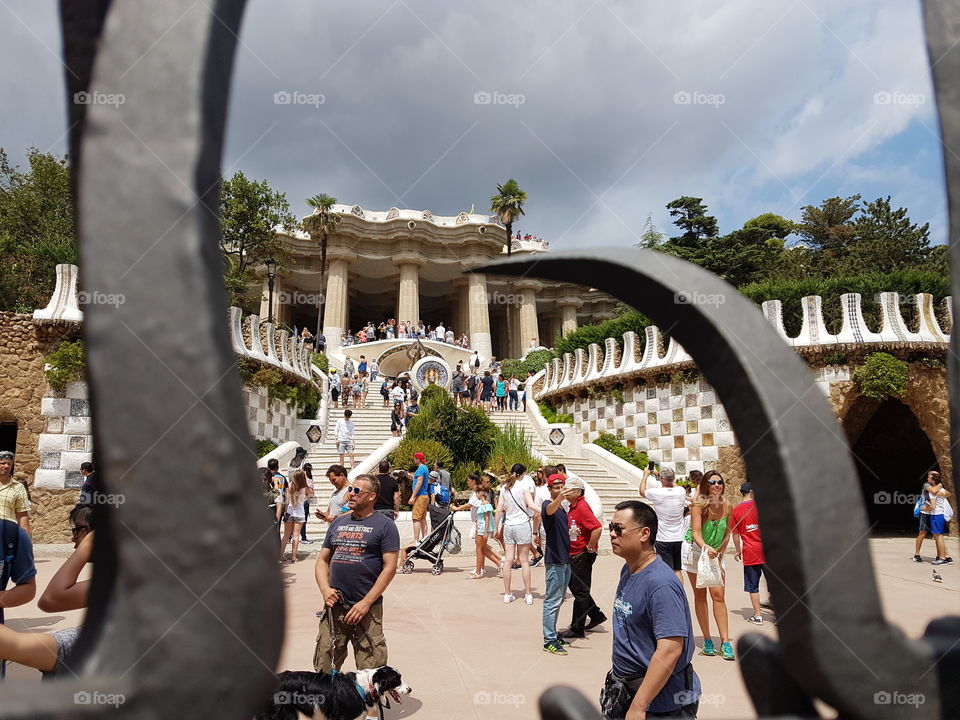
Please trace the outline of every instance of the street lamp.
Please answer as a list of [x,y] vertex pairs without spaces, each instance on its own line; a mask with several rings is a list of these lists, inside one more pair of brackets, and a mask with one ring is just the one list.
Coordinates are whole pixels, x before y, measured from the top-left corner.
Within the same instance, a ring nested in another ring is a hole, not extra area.
[[272,325],[274,321],[273,306],[273,297],[277,262],[271,257],[265,261],[267,273],[269,293],[268,300],[268,322]]

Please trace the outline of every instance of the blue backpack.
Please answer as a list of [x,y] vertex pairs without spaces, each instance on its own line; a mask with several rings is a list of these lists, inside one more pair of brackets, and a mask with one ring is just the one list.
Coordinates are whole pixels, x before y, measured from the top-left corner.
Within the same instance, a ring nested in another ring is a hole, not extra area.
[[440,504],[446,505],[450,503],[451,497],[450,490],[439,482],[433,485],[433,492]]

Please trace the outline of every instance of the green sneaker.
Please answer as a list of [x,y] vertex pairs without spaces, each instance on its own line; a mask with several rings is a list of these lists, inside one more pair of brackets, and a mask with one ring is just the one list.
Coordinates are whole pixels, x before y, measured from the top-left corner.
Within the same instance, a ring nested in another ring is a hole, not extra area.
[[712,639],[708,638],[704,640],[702,648],[702,654],[707,656],[711,656],[716,655],[714,645]]
[[552,654],[559,655],[568,655],[567,651],[564,647],[560,645],[555,642],[551,642],[544,645],[544,651]]
[[731,661],[735,660],[734,652],[732,646],[730,642],[725,642],[721,644],[721,655],[723,659]]
[[555,642],[562,647],[568,644],[564,639],[558,636]]

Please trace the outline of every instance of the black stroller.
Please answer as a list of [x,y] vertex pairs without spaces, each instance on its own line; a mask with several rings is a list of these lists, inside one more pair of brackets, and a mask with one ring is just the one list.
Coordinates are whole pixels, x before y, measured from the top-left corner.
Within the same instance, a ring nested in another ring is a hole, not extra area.
[[461,534],[454,524],[454,515],[447,507],[431,504],[429,509],[432,531],[407,552],[405,561],[400,569],[401,573],[408,574],[412,572],[414,567],[413,559],[417,558],[427,560],[433,564],[432,574],[439,575],[443,569],[443,555],[445,551],[457,555],[461,549]]

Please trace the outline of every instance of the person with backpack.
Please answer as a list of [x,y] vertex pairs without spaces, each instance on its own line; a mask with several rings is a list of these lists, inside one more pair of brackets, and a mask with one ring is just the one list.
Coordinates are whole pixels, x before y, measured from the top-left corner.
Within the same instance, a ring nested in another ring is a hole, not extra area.
[[386,378],[384,378],[379,391],[383,399],[383,408],[389,407],[390,397],[390,393],[389,380]]
[[953,563],[952,557],[948,556],[943,536],[946,528],[946,522],[950,519],[945,517],[945,512],[949,504],[946,498],[950,495],[942,483],[940,473],[935,471],[928,471],[918,504],[919,511],[914,514],[919,516],[920,524],[919,534],[916,540],[914,562],[923,563],[920,553],[922,544],[928,533],[934,537],[936,552],[936,557],[932,564],[936,565]]

